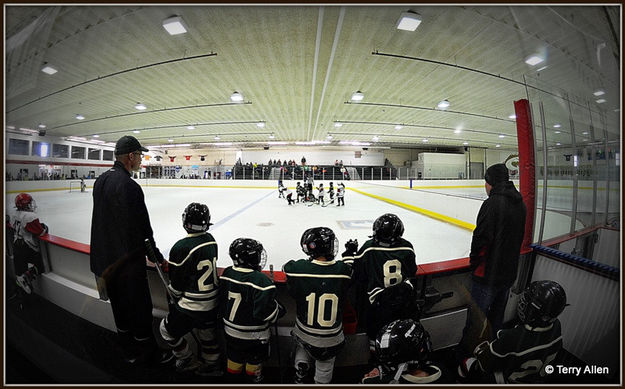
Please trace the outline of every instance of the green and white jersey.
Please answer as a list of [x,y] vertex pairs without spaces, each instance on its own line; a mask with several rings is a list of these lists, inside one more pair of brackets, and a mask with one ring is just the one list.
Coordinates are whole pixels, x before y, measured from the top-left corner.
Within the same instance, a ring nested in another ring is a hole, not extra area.
[[346,289],[351,279],[352,271],[351,266],[341,261],[322,261],[301,259],[288,261],[282,268],[287,277],[287,287],[289,292],[295,300],[297,309],[296,322],[293,333],[303,341],[315,347],[330,347],[340,344],[344,339],[342,324],[343,308]]
[[206,232],[189,234],[184,238],[175,243],[170,252],[169,263],[169,277],[170,281],[169,288],[178,299],[177,306],[185,311],[200,312],[211,311],[217,307],[218,301],[218,280],[216,263],[218,254],[218,247],[212,235]]
[[245,268],[231,266],[225,269],[220,278],[220,297],[225,333],[235,338],[247,340],[264,340],[270,338],[269,325],[277,320],[278,310],[278,303],[275,298],[276,294],[276,287],[268,277],[259,271]]
[[399,238],[392,246],[386,247],[374,243],[373,238],[364,243],[355,256],[346,256],[342,259],[347,263],[353,263],[354,269],[354,277],[358,283],[366,284],[366,290],[370,304],[374,302],[377,295],[388,287],[400,283],[406,278],[415,276],[417,271],[416,256],[412,244],[403,238]]

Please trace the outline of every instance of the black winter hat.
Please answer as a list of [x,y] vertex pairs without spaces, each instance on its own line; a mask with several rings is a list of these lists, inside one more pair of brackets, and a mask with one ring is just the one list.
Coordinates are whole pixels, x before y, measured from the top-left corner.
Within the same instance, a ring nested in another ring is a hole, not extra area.
[[136,138],[132,136],[127,135],[120,138],[117,142],[115,148],[115,155],[121,155],[126,154],[137,151],[147,152],[150,151],[146,148],[141,146],[140,142]]
[[501,163],[490,166],[487,170],[484,177],[486,181],[489,185],[494,186],[499,183],[505,182],[509,181],[509,177],[508,168],[502,163]]

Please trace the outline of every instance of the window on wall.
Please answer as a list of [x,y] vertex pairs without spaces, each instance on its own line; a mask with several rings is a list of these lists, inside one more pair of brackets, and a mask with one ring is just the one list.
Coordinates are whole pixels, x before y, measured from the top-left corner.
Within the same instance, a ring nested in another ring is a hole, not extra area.
[[58,144],[53,144],[52,151],[52,156],[55,158],[69,158],[69,147],[68,145]]
[[74,159],[85,159],[85,147],[73,146],[71,148],[71,158]]
[[28,140],[16,139],[9,139],[9,148],[8,152],[9,154],[20,155],[29,155],[29,142]]
[[100,160],[100,149],[89,148],[88,151],[88,159],[91,160]]
[[112,161],[114,158],[113,151],[111,150],[103,150],[103,155],[102,159],[106,161]]
[[49,157],[50,155],[50,145],[49,143],[34,141],[32,143],[32,151],[31,155],[36,156],[45,157]]

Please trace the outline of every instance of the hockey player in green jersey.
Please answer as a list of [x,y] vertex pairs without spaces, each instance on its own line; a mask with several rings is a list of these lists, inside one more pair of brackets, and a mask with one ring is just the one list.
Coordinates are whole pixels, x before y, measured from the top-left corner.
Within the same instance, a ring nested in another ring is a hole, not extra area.
[[[212,235],[207,232],[210,225],[210,212],[206,205],[198,203],[191,203],[185,209],[182,215],[183,226],[188,235],[174,244],[170,252],[169,263],[169,290],[176,300],[170,307],[170,313],[160,322],[160,332],[162,337],[173,349],[176,359],[176,371],[181,372],[194,370],[198,375],[222,375],[218,365],[219,355],[219,347],[216,336],[218,304],[218,279],[216,266],[218,247]],[[201,346],[200,352],[203,363],[194,356],[184,336],[197,327]]]
[[366,318],[366,326],[370,344],[370,350],[374,353],[374,341],[379,330],[385,325],[396,319],[412,318],[419,319],[419,308],[416,302],[415,289],[409,278],[415,278],[417,269],[415,253],[412,244],[401,237],[404,231],[403,223],[396,215],[388,213],[377,218],[373,225],[373,234],[371,239],[364,243],[356,253],[357,245],[346,244],[347,251],[343,253],[343,260],[347,263],[353,263],[357,298],[356,306],[360,318]]
[[234,265],[225,269],[220,278],[220,301],[225,333],[227,359],[227,369],[230,381],[234,382],[243,371],[250,377],[253,383],[261,383],[263,379],[262,370],[262,363],[270,356],[270,325],[286,312],[276,299],[276,287],[270,279],[261,271],[266,261],[266,252],[261,243],[253,239],[239,238],[232,242],[229,249],[229,253]]
[[302,383],[307,375],[311,362],[315,361],[315,370],[314,379],[315,383],[329,384],[332,378],[334,363],[337,354],[344,345],[344,338],[342,322],[345,293],[352,274],[351,266],[343,262],[334,260],[338,249],[338,241],[330,228],[318,227],[306,230],[302,236],[300,243],[303,250],[310,257],[307,259],[291,260],[282,267],[287,277],[287,289],[295,300],[297,309],[296,323],[292,333],[296,341],[295,362],[295,383]]

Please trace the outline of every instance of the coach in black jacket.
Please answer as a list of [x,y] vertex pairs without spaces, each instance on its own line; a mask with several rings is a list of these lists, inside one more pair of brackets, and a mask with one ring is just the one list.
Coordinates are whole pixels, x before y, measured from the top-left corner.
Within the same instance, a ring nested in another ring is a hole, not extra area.
[[489,321],[492,329],[495,333],[502,328],[503,318],[510,288],[516,279],[519,255],[525,229],[526,208],[521,195],[509,179],[508,168],[502,163],[493,165],[487,169],[485,176],[485,188],[489,197],[483,203],[478,214],[476,228],[473,233],[470,256],[470,265],[472,272],[473,283],[471,293],[473,299]]
[[90,266],[101,287],[104,279],[105,292],[110,300],[122,353],[127,362],[132,363],[138,361],[146,363],[163,362],[171,358],[171,354],[159,351],[152,330],[152,303],[147,279],[145,239],[151,239],[157,256],[162,260],[162,255],[154,244],[153,235],[142,189],[131,177],[132,172],[140,170],[142,152],[149,151],[140,145],[137,139],[131,136],[124,136],[117,141],[115,151],[116,160],[112,168],[101,175],[95,182],[93,193],[93,211],[91,229],[91,237]]

